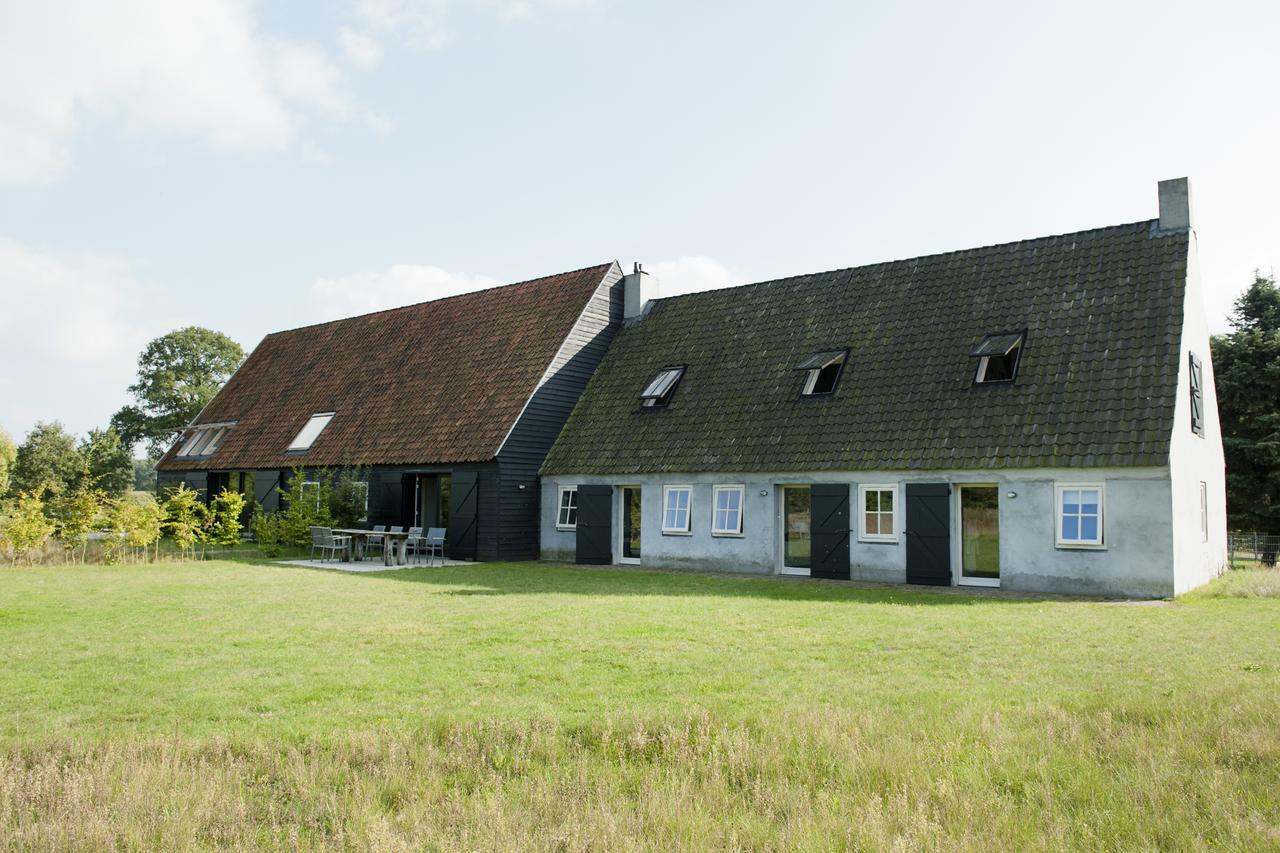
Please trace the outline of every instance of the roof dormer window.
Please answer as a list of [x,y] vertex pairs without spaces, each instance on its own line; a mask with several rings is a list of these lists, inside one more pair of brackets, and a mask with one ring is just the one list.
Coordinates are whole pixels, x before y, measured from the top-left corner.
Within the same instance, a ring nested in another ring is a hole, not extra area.
[[302,452],[310,449],[334,416],[334,412],[313,414],[297,435],[288,448],[288,452]]
[[651,408],[664,407],[669,403],[683,375],[685,369],[685,365],[675,365],[662,368],[645,388],[640,396],[642,402],[642,406]]
[[191,427],[189,432],[181,441],[175,454],[176,457],[185,458],[207,457],[215,453],[221,446],[226,436],[235,423],[224,423]]
[[1010,383],[1014,381],[1020,359],[1025,332],[1005,332],[986,336],[970,353],[970,357],[979,359],[975,375],[974,384]]
[[794,369],[807,372],[801,396],[821,396],[834,394],[848,354],[848,348],[815,353],[797,365]]

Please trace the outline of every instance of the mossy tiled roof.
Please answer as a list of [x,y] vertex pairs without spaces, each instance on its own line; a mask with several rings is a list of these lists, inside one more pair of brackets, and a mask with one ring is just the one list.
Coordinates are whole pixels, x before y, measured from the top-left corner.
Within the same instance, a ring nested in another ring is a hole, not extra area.
[[[1187,232],[1160,233],[1152,221],[811,275],[659,300],[644,319],[620,331],[542,467],[546,475],[848,470],[973,469],[1098,466],[1155,466],[1167,464],[1176,390],[1188,245]],[[974,386],[975,360],[969,355],[986,336],[1026,329],[1016,383]],[[848,347],[851,352],[834,396],[801,399],[804,374],[794,368],[813,354]],[[638,395],[661,367],[687,364],[684,376],[667,408],[642,409]]]

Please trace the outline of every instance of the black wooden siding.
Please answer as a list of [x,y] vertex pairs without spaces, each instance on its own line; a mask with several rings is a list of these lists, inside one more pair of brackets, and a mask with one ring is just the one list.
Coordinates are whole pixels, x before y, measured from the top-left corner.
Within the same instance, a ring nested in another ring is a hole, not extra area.
[[605,277],[553,360],[542,383],[535,391],[497,455],[498,475],[498,507],[503,531],[501,552],[504,559],[538,559],[540,552],[540,495],[538,470],[608,348],[621,322],[624,304],[624,289],[621,270],[615,265]]

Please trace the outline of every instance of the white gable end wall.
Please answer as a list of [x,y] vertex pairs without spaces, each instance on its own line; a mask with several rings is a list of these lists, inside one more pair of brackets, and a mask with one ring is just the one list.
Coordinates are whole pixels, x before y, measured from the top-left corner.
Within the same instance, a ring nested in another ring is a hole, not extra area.
[[[1206,317],[1199,270],[1196,238],[1193,230],[1190,236],[1181,336],[1179,381],[1170,449],[1170,464],[1174,554],[1175,594],[1180,594],[1204,584],[1221,574],[1228,567],[1225,464]],[[1204,420],[1204,437],[1193,433],[1191,425],[1189,353],[1194,353],[1203,364],[1202,388]],[[1200,485],[1206,484],[1208,511],[1208,541],[1202,530]]]

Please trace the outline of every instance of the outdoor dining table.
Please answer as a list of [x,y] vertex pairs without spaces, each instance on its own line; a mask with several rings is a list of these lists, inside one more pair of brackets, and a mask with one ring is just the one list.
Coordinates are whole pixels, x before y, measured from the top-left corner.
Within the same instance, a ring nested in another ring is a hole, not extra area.
[[409,532],[393,532],[362,529],[334,529],[333,533],[350,537],[351,541],[342,558],[343,562],[363,561],[369,537],[382,537],[384,545],[383,550],[383,561],[386,566],[405,565],[407,561],[407,543],[410,537]]

